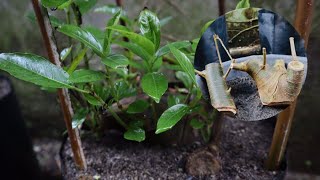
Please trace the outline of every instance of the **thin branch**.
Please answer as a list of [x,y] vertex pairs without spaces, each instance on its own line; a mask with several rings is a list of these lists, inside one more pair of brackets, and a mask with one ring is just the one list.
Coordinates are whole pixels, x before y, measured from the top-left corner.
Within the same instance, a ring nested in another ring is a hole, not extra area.
[[[79,135],[79,131],[77,128],[73,129],[72,126],[72,122],[73,110],[71,104],[70,98],[67,89],[58,89],[58,94],[60,101],[60,103],[64,117],[65,122],[70,140],[72,151],[74,156],[75,164],[81,169],[86,169],[87,167],[83,151],[81,145],[81,141]],[[50,61],[57,66],[61,67],[61,62],[60,64],[59,56],[55,42],[52,25],[51,26],[47,10],[40,5],[38,0],[32,0],[33,7],[36,15],[37,19],[47,51]]]

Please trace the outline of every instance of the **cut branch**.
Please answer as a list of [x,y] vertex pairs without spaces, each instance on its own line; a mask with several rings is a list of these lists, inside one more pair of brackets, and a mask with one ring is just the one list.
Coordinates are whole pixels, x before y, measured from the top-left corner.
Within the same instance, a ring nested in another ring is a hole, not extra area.
[[[79,135],[79,130],[76,128],[72,130],[72,117],[74,113],[72,108],[70,98],[67,89],[58,89],[58,94],[66,126],[70,140],[72,151],[74,156],[75,164],[81,169],[86,169],[87,167],[83,151],[81,145],[81,141]],[[51,26],[47,10],[41,6],[38,0],[32,0],[33,7],[36,15],[37,19],[45,45],[48,55],[50,61],[61,68],[61,64],[59,60],[59,54],[55,42],[52,25]]]

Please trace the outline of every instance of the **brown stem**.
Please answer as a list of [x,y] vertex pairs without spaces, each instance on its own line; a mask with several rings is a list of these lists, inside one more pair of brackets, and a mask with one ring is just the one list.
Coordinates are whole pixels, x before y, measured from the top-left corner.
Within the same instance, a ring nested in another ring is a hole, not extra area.
[[[296,101],[294,101],[289,107],[279,114],[273,137],[272,143],[270,148],[268,158],[266,162],[266,167],[270,170],[274,170],[278,168],[283,158],[284,153],[286,148],[292,124],[292,122],[296,105]],[[297,0],[296,12],[295,23],[295,27],[298,32],[305,41],[305,48],[307,48],[308,41],[311,27],[314,2],[314,0]]]
[[226,14],[225,13],[225,0],[218,0],[219,8],[219,16]]
[[[77,166],[81,169],[86,169],[87,166],[86,163],[83,151],[81,146],[81,142],[78,129],[72,129],[72,122],[73,110],[71,104],[69,95],[67,89],[58,89],[58,94],[60,101],[60,103],[64,117],[64,119],[67,129],[70,140],[71,146],[73,153],[75,162]],[[33,7],[36,15],[37,19],[45,45],[48,55],[50,61],[61,68],[61,64],[59,60],[59,56],[55,42],[54,38],[53,29],[50,22],[47,10],[40,5],[38,0],[32,0]]]

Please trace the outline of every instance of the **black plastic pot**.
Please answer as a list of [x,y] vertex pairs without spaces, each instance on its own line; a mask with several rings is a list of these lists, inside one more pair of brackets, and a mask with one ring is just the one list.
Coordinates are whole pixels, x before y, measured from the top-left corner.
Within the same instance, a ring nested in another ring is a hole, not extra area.
[[8,176],[8,179],[32,179],[34,180],[41,179],[40,174],[40,169],[34,153],[32,143],[30,137],[28,133],[19,108],[18,102],[9,79],[4,76],[0,74],[0,110],[1,124],[0,128],[1,146],[1,161],[2,165],[1,170],[1,179]]

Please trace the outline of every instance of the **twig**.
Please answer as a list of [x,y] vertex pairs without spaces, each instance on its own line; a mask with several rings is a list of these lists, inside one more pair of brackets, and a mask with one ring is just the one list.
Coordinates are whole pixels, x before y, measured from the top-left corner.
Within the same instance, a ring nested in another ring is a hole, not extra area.
[[[83,151],[81,145],[81,141],[79,135],[79,131],[77,128],[73,129],[72,126],[72,121],[73,111],[69,95],[67,89],[58,89],[58,94],[60,101],[60,103],[64,117],[64,119],[67,129],[70,140],[72,151],[74,156],[75,164],[81,169],[86,169],[87,167]],[[54,38],[53,29],[50,22],[47,10],[40,5],[38,0],[32,0],[33,7],[36,15],[37,19],[47,51],[50,61],[57,66],[61,67],[61,62],[60,64],[59,56],[55,42]]]

